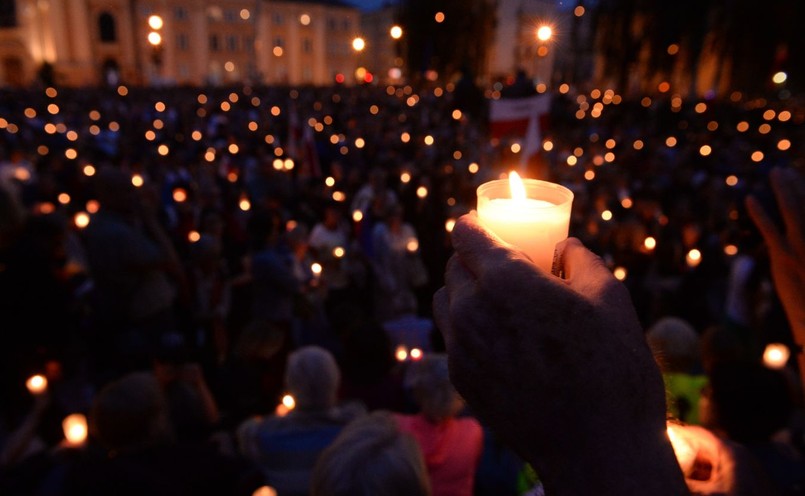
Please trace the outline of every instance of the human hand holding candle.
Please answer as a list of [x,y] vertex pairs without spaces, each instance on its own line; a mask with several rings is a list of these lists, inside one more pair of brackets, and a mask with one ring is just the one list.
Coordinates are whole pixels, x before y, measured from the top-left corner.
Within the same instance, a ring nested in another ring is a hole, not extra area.
[[674,448],[676,457],[685,477],[685,481],[691,493],[698,495],[775,494],[765,475],[759,471],[753,456],[743,446],[721,439],[708,430],[700,426],[679,424],[668,422],[667,434]]
[[684,481],[665,433],[665,395],[661,376],[647,345],[627,290],[613,276],[601,259],[585,249],[578,240],[571,238],[557,246],[566,279],[560,279],[537,269],[525,256],[482,227],[477,216],[470,214],[458,220],[452,234],[455,254],[446,267],[446,285],[434,297],[434,314],[447,346],[452,382],[476,413],[537,470],[548,494],[629,494],[676,495],[685,493]]
[[556,244],[567,238],[568,233],[573,194],[569,189],[557,184],[530,179],[522,180],[516,172],[512,171],[508,180],[499,180],[487,182],[479,187],[477,193],[478,201],[477,208],[479,223],[497,235],[501,239],[524,252],[538,267],[547,272],[551,272]]

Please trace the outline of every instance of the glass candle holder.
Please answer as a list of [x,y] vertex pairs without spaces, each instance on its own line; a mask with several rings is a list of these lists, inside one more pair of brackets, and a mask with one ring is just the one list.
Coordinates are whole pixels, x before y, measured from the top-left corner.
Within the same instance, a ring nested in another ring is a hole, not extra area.
[[571,208],[574,196],[572,191],[558,184],[532,179],[522,179],[526,198],[513,198],[509,178],[483,183],[477,190],[477,210],[480,223],[503,240],[521,250],[541,269],[551,273],[556,244],[568,237]]

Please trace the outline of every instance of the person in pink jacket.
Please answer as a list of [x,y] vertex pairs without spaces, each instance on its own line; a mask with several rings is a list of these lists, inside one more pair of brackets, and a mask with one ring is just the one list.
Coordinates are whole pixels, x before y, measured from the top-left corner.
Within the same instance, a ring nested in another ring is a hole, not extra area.
[[395,415],[400,428],[414,437],[423,453],[434,496],[468,496],[473,494],[474,479],[483,444],[483,431],[478,421],[470,417],[456,418],[457,413],[463,408],[463,401],[450,382],[446,354],[425,355],[421,361],[411,362],[406,381],[420,407],[420,413],[413,415]]

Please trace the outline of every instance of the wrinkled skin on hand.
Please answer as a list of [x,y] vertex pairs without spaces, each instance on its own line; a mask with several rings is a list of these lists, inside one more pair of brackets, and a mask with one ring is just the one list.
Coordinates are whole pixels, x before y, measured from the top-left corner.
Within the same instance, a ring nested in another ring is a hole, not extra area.
[[[542,272],[525,255],[503,242],[480,226],[474,213],[461,218],[452,230],[455,253],[447,265],[445,286],[433,297],[436,320],[446,340],[452,382],[477,414],[536,468],[549,494],[685,494],[684,483],[665,434],[665,400],[663,382],[646,342],[627,291],[612,275],[601,260],[572,238],[557,246],[566,279]],[[649,472],[656,482],[644,480]]]
[[771,181],[776,200],[784,222],[784,232],[779,229],[757,199],[748,196],[746,204],[748,212],[761,233],[768,249],[775,288],[785,310],[793,331],[795,340],[800,344],[805,344],[805,178],[795,170],[774,169],[771,174]]

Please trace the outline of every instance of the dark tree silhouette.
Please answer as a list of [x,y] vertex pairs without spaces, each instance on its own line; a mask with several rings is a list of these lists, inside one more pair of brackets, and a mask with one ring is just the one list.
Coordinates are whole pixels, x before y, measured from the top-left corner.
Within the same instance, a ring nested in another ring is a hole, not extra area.
[[[483,74],[495,26],[495,0],[403,0],[400,13],[400,19],[406,32],[407,54],[406,63],[409,73],[415,79],[429,70],[437,71],[441,79],[448,79],[464,68],[474,74]],[[438,23],[434,16],[439,12],[444,13],[444,20]]]
[[[787,70],[792,88],[801,88],[805,69],[805,37],[801,36],[801,27],[805,21],[805,3],[800,0],[770,0],[762,3],[752,0],[600,0],[593,13],[597,34],[597,49],[604,62],[604,77],[617,82],[619,91],[627,90],[629,75],[640,62],[639,57],[642,50],[647,49],[649,57],[646,63],[649,74],[668,76],[677,65],[687,74],[693,92],[702,61],[701,54],[709,46],[721,62],[726,60],[729,64],[719,64],[716,79],[728,78],[733,89],[741,90],[751,94],[766,92],[772,88],[771,75],[778,70]],[[679,55],[670,55],[667,50],[672,43],[680,46]]]

